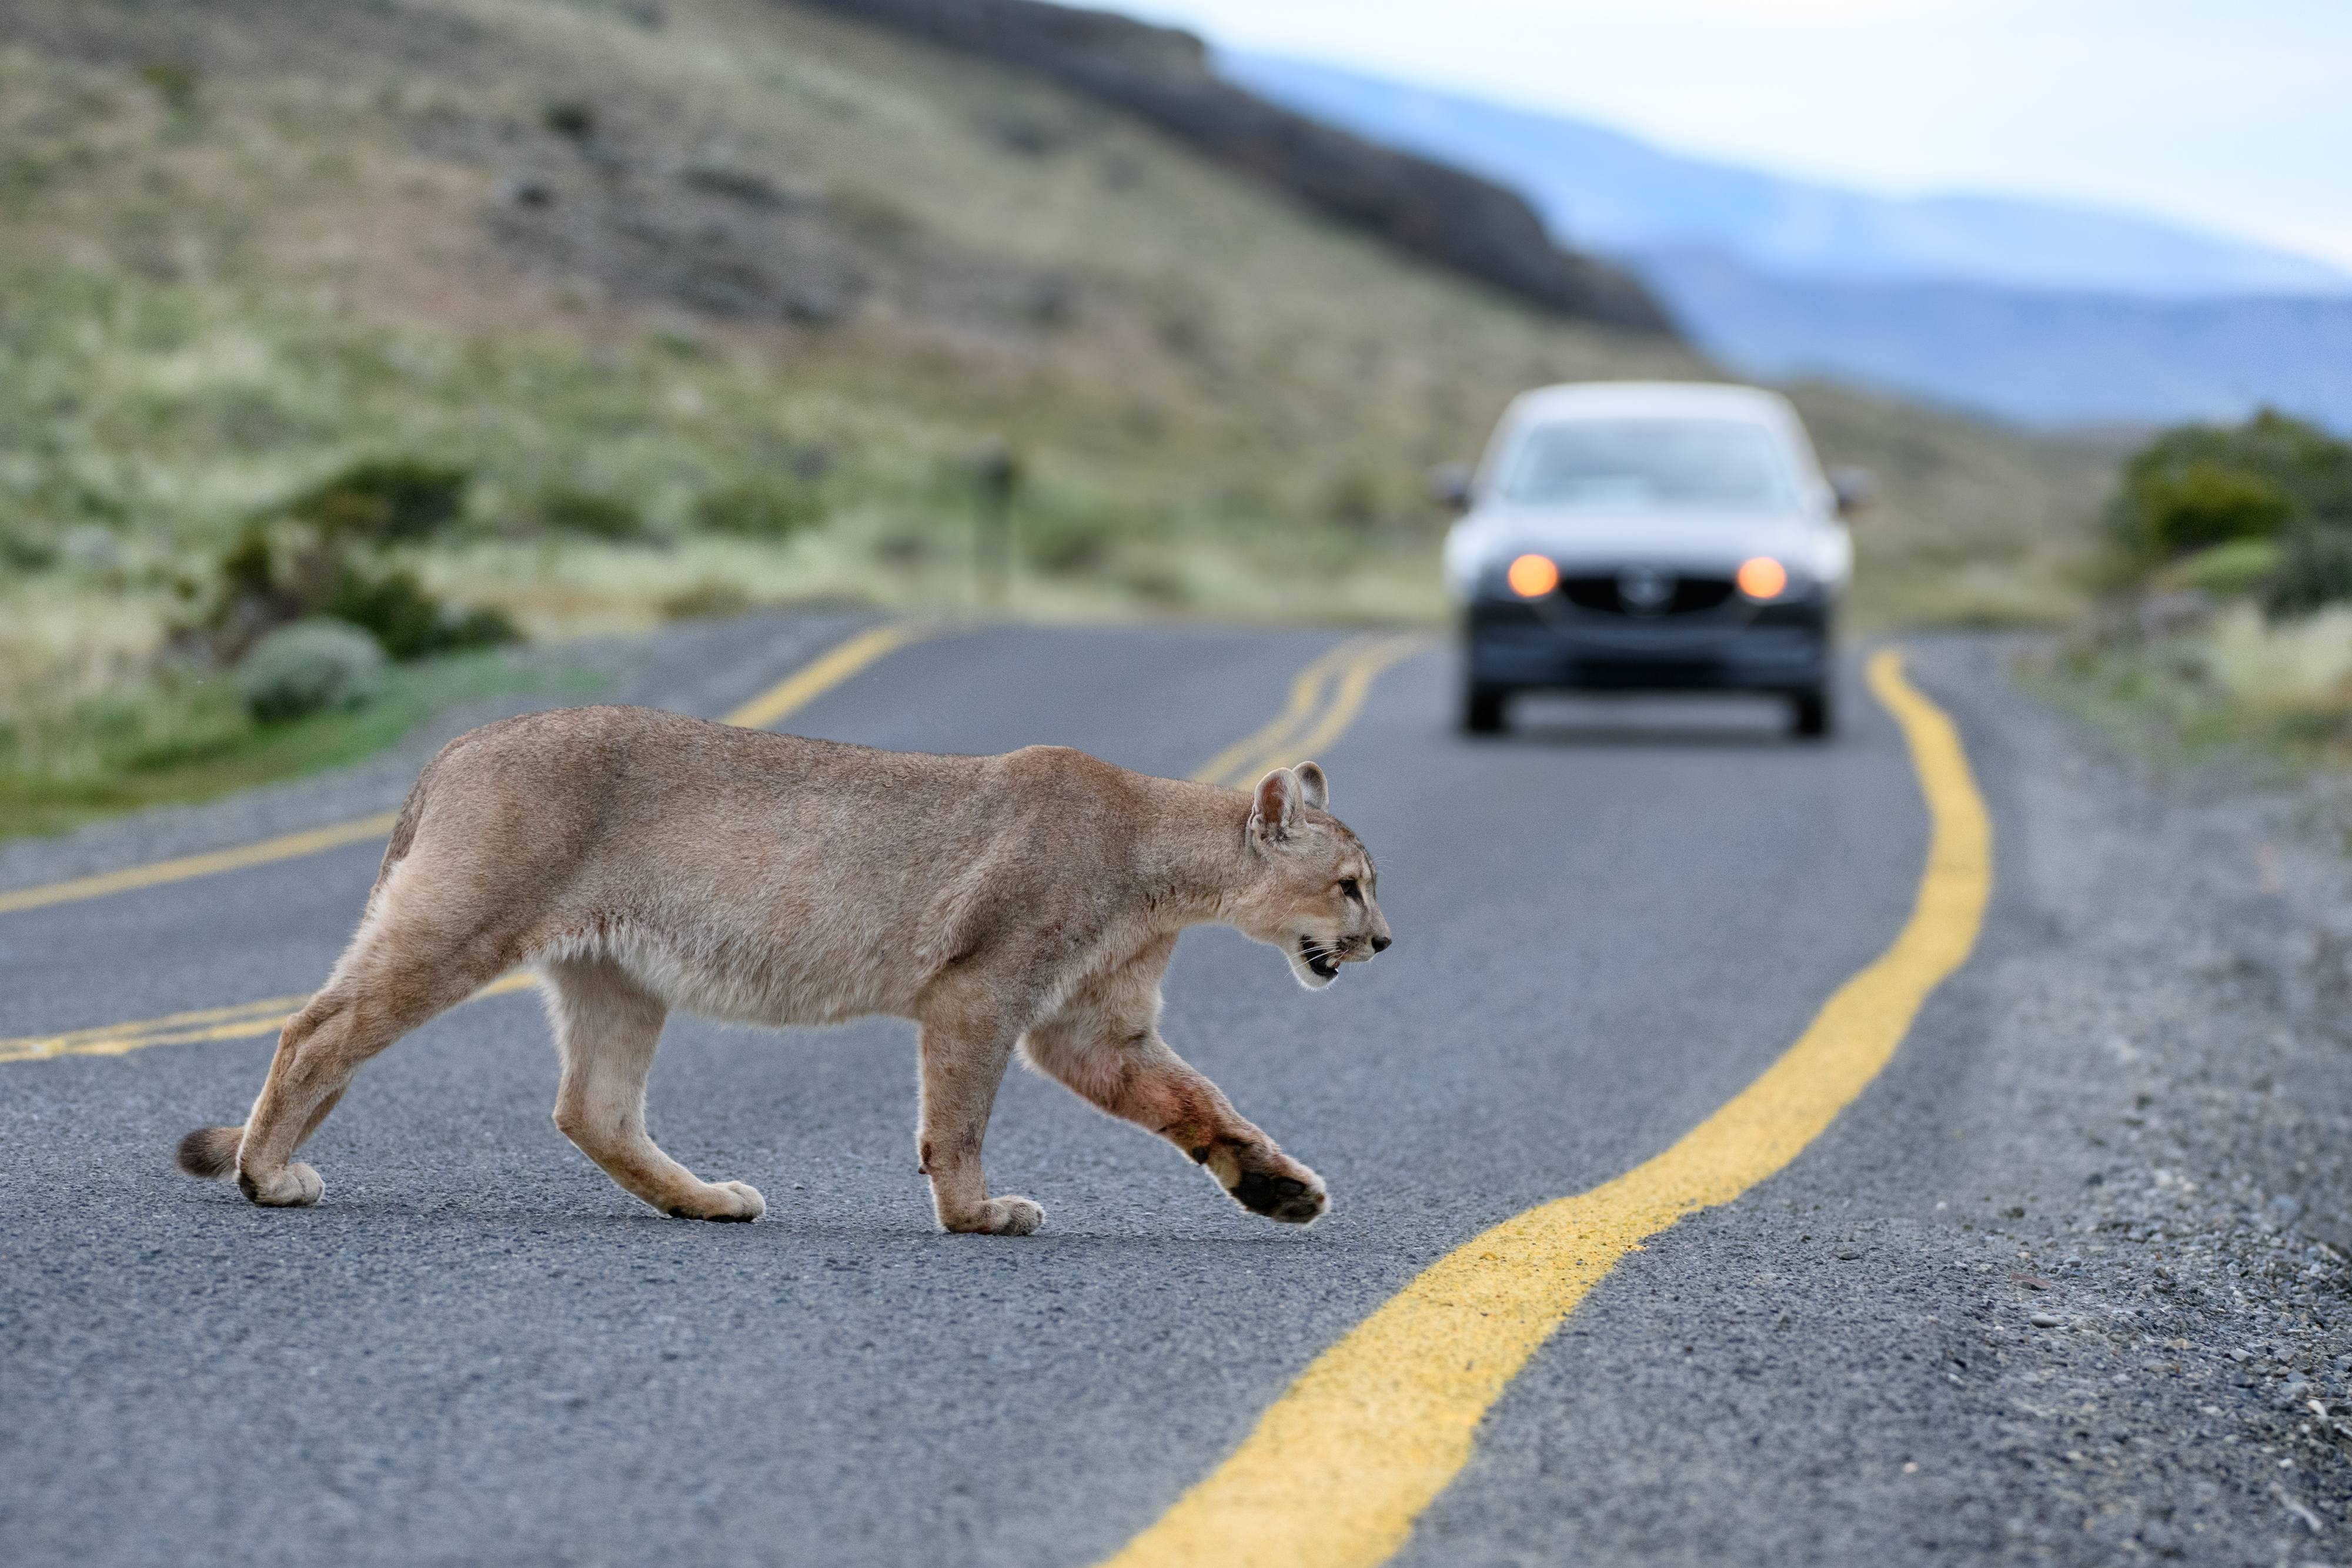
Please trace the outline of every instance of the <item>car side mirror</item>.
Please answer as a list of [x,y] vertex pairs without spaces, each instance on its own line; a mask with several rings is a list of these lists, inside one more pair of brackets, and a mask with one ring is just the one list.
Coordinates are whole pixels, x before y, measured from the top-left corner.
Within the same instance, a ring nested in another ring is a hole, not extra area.
[[1879,485],[1876,476],[1870,469],[1851,465],[1833,465],[1828,471],[1826,476],[1833,495],[1837,514],[1842,517],[1850,517],[1867,507],[1876,497]]
[[1466,510],[1470,504],[1474,471],[1469,464],[1458,461],[1449,461],[1433,465],[1424,476],[1424,488],[1430,499],[1456,512]]

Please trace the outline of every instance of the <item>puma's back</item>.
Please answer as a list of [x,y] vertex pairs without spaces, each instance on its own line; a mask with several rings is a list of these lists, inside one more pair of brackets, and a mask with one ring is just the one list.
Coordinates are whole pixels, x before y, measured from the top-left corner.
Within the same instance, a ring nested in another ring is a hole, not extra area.
[[[900,753],[720,726],[650,709],[603,706],[530,715],[486,727],[456,740],[420,776],[373,896],[377,912],[423,905],[500,944],[509,964],[543,952],[610,951],[655,979],[676,1004],[717,1016],[769,1021],[827,1021],[864,1012],[913,1013],[925,986],[946,966],[987,949],[1043,943],[1035,964],[1066,967],[1085,945],[1118,936],[1139,911],[1180,894],[1205,848],[1240,855],[1244,798],[1233,791],[1137,775],[1069,748],[1041,747],[990,757]],[[1202,821],[1204,807],[1232,842],[1166,851]]]

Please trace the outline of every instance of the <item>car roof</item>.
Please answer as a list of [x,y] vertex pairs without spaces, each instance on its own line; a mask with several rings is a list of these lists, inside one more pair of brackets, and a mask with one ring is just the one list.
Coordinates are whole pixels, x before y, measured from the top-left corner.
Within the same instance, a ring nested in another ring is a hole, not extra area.
[[1567,383],[1531,390],[1516,397],[1498,423],[1478,465],[1478,486],[1489,484],[1503,457],[1527,430],[1548,423],[1611,418],[1708,418],[1738,421],[1771,429],[1795,465],[1801,485],[1811,492],[1826,493],[1816,455],[1797,410],[1783,395],[1762,388],[1724,382],[1592,382]]
[[1561,384],[1526,392],[1515,399],[1506,418],[1512,425],[1559,419],[1661,416],[1731,418],[1783,427],[1797,421],[1792,406],[1780,394],[1759,388],[1726,383],[1645,382],[1595,382]]

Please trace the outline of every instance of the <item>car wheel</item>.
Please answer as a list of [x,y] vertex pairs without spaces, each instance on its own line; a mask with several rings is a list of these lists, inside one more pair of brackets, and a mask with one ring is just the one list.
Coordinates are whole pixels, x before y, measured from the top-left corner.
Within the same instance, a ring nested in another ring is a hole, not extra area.
[[1505,729],[1505,692],[1499,688],[1472,685],[1465,688],[1462,716],[1462,727],[1467,732],[1475,734],[1495,734]]
[[1832,731],[1832,718],[1830,697],[1826,687],[1792,694],[1791,701],[1792,732],[1800,737],[1814,739],[1826,737]]

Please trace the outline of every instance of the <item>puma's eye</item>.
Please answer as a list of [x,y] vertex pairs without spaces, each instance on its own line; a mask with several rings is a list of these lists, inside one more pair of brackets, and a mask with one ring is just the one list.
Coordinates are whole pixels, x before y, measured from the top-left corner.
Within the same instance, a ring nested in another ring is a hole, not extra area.
[[1352,900],[1361,902],[1360,889],[1356,879],[1348,878],[1340,880],[1338,885],[1343,895]]

